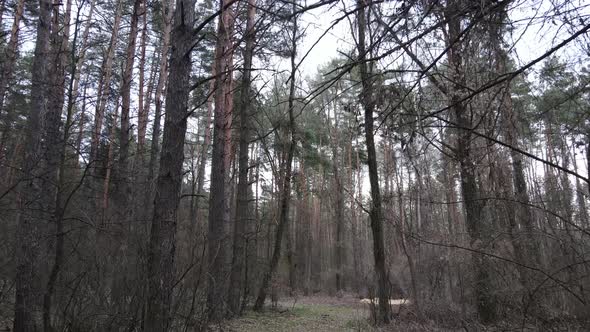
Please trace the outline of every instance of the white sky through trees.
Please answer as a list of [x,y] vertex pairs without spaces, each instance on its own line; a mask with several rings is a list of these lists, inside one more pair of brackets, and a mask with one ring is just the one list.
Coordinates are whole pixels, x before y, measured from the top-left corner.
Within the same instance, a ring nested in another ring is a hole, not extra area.
[[[572,35],[584,23],[590,23],[590,2],[580,0],[557,4],[549,0],[519,0],[511,3],[508,10],[510,23],[509,31],[504,37],[511,56],[517,69],[542,56],[553,47]],[[327,64],[333,59],[356,50],[351,30],[354,25],[354,15],[350,15],[337,23],[335,22],[354,6],[354,2],[342,1],[335,4],[311,10],[302,15],[301,24],[305,32],[298,56],[299,60],[307,54],[300,67],[300,74],[303,78],[317,76],[318,69]],[[573,68],[579,68],[587,64],[579,60],[588,58],[584,51],[590,49],[590,37],[579,38],[553,54]],[[582,146],[575,156],[578,166],[578,174],[587,174],[587,165]],[[525,72],[529,80],[535,84],[539,70],[545,62],[541,61]],[[395,61],[408,70],[418,68],[409,60],[404,61],[399,59]],[[543,174],[543,164],[539,162],[532,162],[539,174]],[[444,48],[435,46],[431,57],[435,58]],[[539,157],[546,159],[543,153],[544,149],[529,152]],[[288,63],[282,60],[278,60],[279,71],[287,67]],[[365,177],[364,190],[367,195],[369,189],[367,177]],[[424,40],[432,40],[435,32],[431,32]],[[391,2],[380,4],[385,7],[392,6]],[[393,6],[399,6],[403,1],[393,2]],[[406,40],[406,36],[400,36],[401,40]],[[316,2],[307,2],[308,6]],[[438,63],[443,62],[444,56]],[[377,143],[381,139],[377,136]]]
[[[509,10],[511,30],[504,36],[511,56],[518,68],[541,56],[558,43],[572,35],[583,23],[590,24],[590,2],[582,0],[575,0],[557,3],[550,0],[519,0],[511,2]],[[299,17],[301,30],[305,32],[298,50],[298,61],[302,60],[297,79],[305,84],[306,79],[317,75],[318,69],[344,54],[350,54],[355,48],[352,29],[355,25],[355,15],[351,14],[342,19],[346,11],[350,11],[355,5],[354,1],[345,0],[307,11]],[[590,37],[586,35],[578,38],[568,45],[554,53],[574,69],[585,66],[590,46]],[[268,83],[276,73],[283,71],[289,66],[288,59],[274,57],[271,71],[264,67],[264,73],[259,73],[262,82]],[[417,42],[420,46],[425,42],[433,44],[430,59],[434,58],[444,49],[436,42],[436,31]],[[526,71],[527,78],[533,83],[537,82],[538,70],[544,65],[542,61]],[[23,38],[19,52],[32,52],[34,45],[34,38]],[[413,62],[401,56],[394,63],[406,69],[417,69]],[[586,158],[580,154],[576,154],[580,174],[587,174]],[[136,130],[137,95],[135,92],[132,96],[132,121]],[[398,7],[404,1],[393,1],[379,4],[384,8]],[[196,121],[190,120],[188,134],[198,134],[198,129]],[[12,17],[8,16],[3,19],[5,27],[11,26]],[[125,42],[127,26],[123,26],[120,43]],[[72,14],[76,13],[79,2],[74,0]],[[318,1],[308,1],[302,6],[311,6]],[[95,15],[102,20],[109,20],[103,15]],[[542,172],[542,164],[535,163],[536,167]],[[71,16],[71,25],[75,22],[75,15]],[[411,37],[401,35],[402,41]],[[136,77],[139,69],[135,68],[134,76]],[[25,33],[24,36],[32,36],[34,33]],[[305,87],[301,87],[301,93],[305,93]],[[21,21],[21,29],[26,26]],[[74,35],[74,27],[69,32]],[[444,61],[444,57],[437,63],[439,64]],[[242,64],[236,61],[237,67]],[[255,82],[259,87],[261,82]],[[545,157],[537,154],[541,158]]]

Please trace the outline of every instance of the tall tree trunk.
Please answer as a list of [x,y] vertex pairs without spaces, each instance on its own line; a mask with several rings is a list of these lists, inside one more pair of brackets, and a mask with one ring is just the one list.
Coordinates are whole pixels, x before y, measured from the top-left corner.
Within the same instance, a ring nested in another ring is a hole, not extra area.
[[310,211],[308,190],[307,185],[308,181],[307,180],[305,160],[301,159],[299,164],[298,181],[298,191],[297,218],[298,230],[296,240],[296,250],[298,253],[297,265],[298,269],[298,280],[297,287],[303,290],[304,295],[308,295],[309,293],[308,277],[307,272],[309,269],[309,258],[311,255],[311,247],[308,242],[308,238],[310,233],[310,226],[309,222],[311,216]]
[[332,142],[332,168],[334,179],[335,194],[336,196],[334,207],[334,213],[336,226],[335,261],[335,285],[338,296],[342,296],[341,292],[343,288],[343,272],[344,250],[343,238],[344,236],[344,196],[343,179],[340,173],[340,166],[341,160],[339,154],[339,140],[338,129],[339,131],[338,115],[336,109],[336,105],[334,105],[334,125],[331,124],[332,120],[327,115],[326,120],[329,125],[329,129]]
[[17,0],[16,6],[8,45],[6,46],[4,62],[1,68],[2,70],[0,80],[0,116],[4,108],[4,104],[6,92],[13,73],[17,56],[20,30],[20,23],[23,16],[25,0]]
[[[394,166],[398,166],[400,171],[394,175],[394,181],[397,187],[398,209],[399,212],[400,246],[407,260],[410,277],[412,297],[417,315],[421,320],[422,316],[421,303],[417,282],[416,263],[411,250],[414,249],[412,243],[408,241],[407,234],[413,234],[411,217],[409,223],[406,219],[406,213],[403,202],[403,177],[401,164],[397,158],[395,152],[392,148],[390,142],[389,147]],[[421,220],[420,192],[422,189],[422,178],[416,168],[416,180],[418,184],[417,212],[416,233],[420,230]],[[415,165],[412,156],[412,142],[405,149],[406,156],[409,162],[407,171],[409,180],[408,191],[412,187],[410,171],[410,164]],[[393,184],[392,189],[393,192]]]
[[228,296],[229,312],[233,315],[240,315],[242,293],[241,292],[244,288],[244,273],[246,256],[248,251],[245,247],[245,236],[246,224],[251,223],[250,196],[250,188],[248,176],[249,172],[249,145],[251,138],[251,125],[250,121],[252,109],[251,80],[252,61],[255,41],[255,26],[256,5],[255,0],[248,0],[246,29],[245,34],[245,47],[243,55],[244,60],[238,113],[240,122],[239,153],[239,171],[237,189],[237,202],[234,220],[234,239],[231,272]]
[[102,219],[103,227],[106,220],[106,215],[109,205],[109,193],[111,177],[112,176],[114,152],[115,147],[116,125],[118,122],[119,113],[118,112],[120,98],[119,96],[116,103],[117,107],[115,109],[113,113],[113,117],[111,126],[109,131],[107,153],[105,163],[106,170],[105,175],[103,182],[101,208],[102,214]]
[[358,10],[357,16],[358,30],[358,58],[360,69],[360,74],[362,87],[361,98],[361,103],[364,109],[365,135],[367,150],[367,158],[371,191],[372,204],[370,214],[371,228],[373,235],[373,253],[378,285],[379,311],[378,319],[380,323],[386,324],[390,322],[391,310],[389,304],[389,283],[385,253],[383,229],[383,215],[380,189],[374,138],[374,123],[373,116],[375,109],[375,103],[373,97],[373,86],[371,74],[368,70],[367,55],[365,44],[365,32],[367,24],[366,20],[365,7],[369,6],[365,0],[358,0],[357,6]]
[[[588,229],[589,225],[589,218],[587,209],[586,204],[586,196],[585,191],[582,184],[578,178],[576,178],[576,199],[578,207],[578,217],[580,226],[584,229]],[[574,167],[574,171],[578,174],[578,169],[575,148],[573,148],[573,154],[572,159]]]
[[[130,151],[132,127],[130,122],[131,90],[135,60],[137,40],[139,29],[139,19],[145,13],[144,0],[134,0],[133,11],[131,17],[130,27],[120,90],[121,106],[119,140],[118,171],[115,189],[118,194],[116,211],[119,215],[119,225],[121,229],[122,240],[117,248],[118,253],[116,254],[123,263],[115,278],[115,283],[123,285],[128,284],[129,270],[133,259],[132,252],[129,248],[132,241],[131,237],[134,232],[134,220],[136,216],[137,202],[134,198],[134,190],[136,190],[136,173],[130,170]],[[121,303],[124,307],[125,300],[123,295],[114,290],[113,294],[116,303]],[[143,98],[143,85],[140,94]]]
[[54,6],[54,16],[52,36],[52,43],[54,47],[52,70],[49,76],[51,81],[49,107],[46,119],[47,133],[50,138],[48,152],[49,166],[57,171],[56,178],[57,187],[51,191],[54,199],[52,221],[55,225],[55,257],[48,279],[43,301],[43,325],[45,331],[52,331],[51,319],[52,299],[56,286],[57,278],[60,272],[64,258],[63,216],[65,212],[64,200],[62,196],[66,189],[65,172],[65,157],[69,139],[69,131],[71,127],[73,114],[71,108],[67,114],[63,133],[60,137],[61,117],[64,103],[65,85],[65,72],[68,52],[72,0],[67,0],[63,17],[59,13],[59,6]]
[[[149,77],[144,98],[143,109],[144,114],[147,118],[141,121],[145,121],[146,131],[147,129],[151,107],[153,93],[156,87],[160,65],[161,50],[153,52],[154,56],[151,62],[151,68]],[[144,137],[144,151],[145,149],[145,143],[146,137]],[[146,134],[143,135],[146,136]]]
[[[257,236],[259,229],[257,209],[258,181],[258,174],[256,170],[258,167],[258,161],[256,160],[254,165],[249,166],[249,183],[256,185],[256,191],[253,190],[251,184],[248,188],[248,196],[251,202],[250,202],[255,205],[250,207],[250,218],[245,227],[245,233],[244,237],[245,245],[244,261],[242,301],[240,311],[243,312],[249,301],[252,287],[251,277],[257,272],[256,266],[257,260]],[[258,157],[258,144],[250,144],[250,155]],[[250,163],[252,162],[250,158]]]
[[360,233],[358,227],[359,222],[357,217],[357,213],[355,177],[354,167],[353,164],[353,142],[355,134],[351,131],[350,134],[350,142],[348,146],[348,185],[350,192],[349,196],[350,200],[349,202],[350,206],[351,224],[352,259],[354,278],[352,278],[352,284],[354,291],[359,295],[361,291],[361,284],[362,272],[361,261],[362,259],[359,242],[360,238]]
[[298,32],[298,16],[295,12],[297,3],[295,0],[292,5],[293,14],[292,18],[293,26],[291,34],[291,71],[289,80],[290,84],[288,103],[290,141],[284,168],[284,178],[282,182],[282,187],[280,211],[279,219],[275,237],[272,256],[267,271],[264,273],[259,292],[254,305],[254,311],[260,311],[266,299],[268,288],[279,263],[281,254],[281,248],[284,230],[288,222],[291,193],[291,186],[292,166],[296,144],[294,109],[296,74],[296,64]]
[[[3,25],[3,18],[4,12],[6,8],[6,0],[0,0],[0,26],[1,28]],[[0,32],[2,29],[0,28]]]
[[[456,169],[454,159],[446,154],[441,155],[443,167],[442,169],[445,188],[444,193],[445,200],[449,203],[446,210],[446,215],[448,234],[448,242],[458,241],[457,234],[461,234],[460,225],[460,219],[459,212],[457,208],[457,202],[456,183],[455,179]],[[454,248],[448,248],[446,255],[449,262],[448,271],[448,286],[452,301],[460,302],[463,315],[466,310],[466,302],[463,298],[463,292],[461,288],[460,299],[454,295],[453,283],[453,274],[455,270],[460,276],[460,265],[455,263],[454,256]],[[451,134],[451,130],[447,129],[443,134],[443,142],[449,146],[453,146],[453,137]]]
[[[585,149],[586,155],[586,165],[588,165],[587,170],[586,176],[589,180],[590,178],[590,132],[589,132],[585,134],[586,151]],[[590,183],[587,183],[587,190],[590,195]]]
[[147,2],[142,0],[143,4],[142,17],[143,22],[142,33],[140,41],[140,48],[139,79],[138,110],[138,152],[139,160],[143,160],[143,155],[149,111],[149,106],[145,102],[145,93],[144,89],[145,81],[144,83],[146,56],[146,50],[148,38],[147,11]]
[[118,0],[116,6],[116,11],[114,19],[112,35],[110,41],[106,54],[104,56],[103,63],[101,67],[101,76],[98,87],[97,96],[96,107],[94,119],[94,125],[91,137],[91,148],[89,161],[93,169],[97,169],[92,164],[98,160],[98,151],[103,122],[104,118],[104,114],[108,100],[113,63],[121,20],[123,4],[122,0]]
[[130,118],[131,88],[133,71],[135,60],[136,44],[139,27],[138,26],[139,19],[142,14],[144,0],[135,0],[131,20],[131,24],[126,54],[126,59],[121,86],[121,97],[122,101],[121,108],[121,124],[119,140],[119,180],[120,178],[119,189],[121,194],[120,201],[120,207],[123,208],[125,228],[129,227],[133,217],[134,204],[132,198],[132,181],[133,174],[130,174],[129,167],[130,131],[131,133]]
[[[471,147],[472,141],[472,135],[470,129],[472,125],[472,115],[468,113],[467,107],[462,100],[462,89],[466,86],[465,77],[462,44],[460,40],[461,32],[461,19],[456,15],[459,5],[459,1],[450,1],[445,8],[444,15],[448,22],[448,38],[447,43],[449,50],[447,54],[452,73],[449,104],[455,116],[459,130],[456,151],[456,157],[460,163],[461,190],[465,211],[465,220],[468,233],[471,239],[471,246],[476,250],[482,250],[487,237],[484,216],[482,212],[484,205],[480,199],[480,191],[476,176],[476,167]],[[489,267],[491,263],[490,258],[480,253],[475,252],[471,255],[475,281],[474,287],[477,309],[480,319],[485,323],[491,323],[495,318],[496,313],[495,302],[492,295],[493,291]]]
[[[88,39],[92,22],[92,17],[94,12],[96,0],[92,0],[90,4],[90,8],[86,18],[87,22],[82,35],[82,40],[79,52],[76,56],[76,49],[78,46],[78,42],[79,26],[81,22],[80,17],[84,7],[79,7],[76,18],[75,28],[73,40],[70,52],[71,52],[69,79],[66,110],[67,114],[73,114],[75,105],[79,94],[80,77],[84,63],[86,52],[88,48]],[[80,154],[81,141],[86,101],[84,99],[84,108],[82,106],[79,127],[80,129],[78,142],[76,150]],[[86,92],[86,86],[83,91]]]
[[[199,212],[201,199],[204,194],[204,190],[205,174],[208,154],[211,141],[211,120],[212,118],[214,97],[212,97],[215,92],[215,80],[211,80],[209,87],[209,92],[208,99],[206,103],[207,114],[206,116],[204,130],[204,137],[200,152],[198,169],[197,172],[197,190],[196,188],[197,195],[194,208],[196,212],[196,216],[197,220],[190,222],[199,222],[202,218]],[[216,76],[214,67],[212,71],[212,76]]]
[[52,4],[51,0],[40,0],[36,42],[32,67],[31,98],[31,108],[26,125],[25,152],[23,170],[24,181],[19,188],[19,208],[17,258],[17,262],[15,282],[15,314],[13,328],[14,332],[30,332],[37,331],[38,318],[36,313],[40,312],[37,287],[40,277],[40,273],[38,263],[40,251],[40,242],[42,234],[40,225],[46,217],[42,211],[49,211],[46,197],[39,197],[43,186],[49,185],[43,181],[38,165],[43,157],[42,131],[44,127],[43,123],[46,112],[48,87],[47,73],[49,61],[51,20],[51,12]]
[[[5,100],[8,87],[12,77],[17,57],[18,49],[20,28],[19,28],[22,17],[23,17],[24,5],[25,0],[18,0],[16,7],[8,44],[6,47],[4,61],[0,69],[0,120],[2,123],[0,142],[0,160],[3,160],[4,150],[13,118],[12,114],[3,114]],[[0,23],[0,28],[3,26]],[[0,34],[3,32],[0,29]]]
[[82,103],[81,108],[78,125],[78,133],[76,141],[76,152],[81,153],[82,146],[82,142],[84,135],[84,127],[86,119],[87,100],[87,96],[88,80],[89,76],[87,73],[86,79],[83,90],[82,97]]
[[295,242],[294,238],[294,234],[292,222],[293,218],[288,215],[284,230],[285,244],[285,255],[288,271],[288,295],[293,297],[293,293],[296,287],[296,254],[294,248],[296,244],[294,246],[293,242]]
[[230,194],[229,175],[231,171],[231,139],[232,101],[233,95],[231,87],[232,83],[233,46],[232,38],[234,19],[233,9],[229,6],[230,2],[226,0],[220,0],[220,6],[221,14],[218,27],[215,65],[215,101],[214,130],[211,173],[211,179],[208,232],[208,256],[209,282],[207,300],[209,319],[213,321],[219,321],[225,316],[226,306],[228,267],[228,253],[227,242],[229,222],[229,212]]
[[[539,246],[534,236],[535,232],[533,213],[530,207],[530,198],[525,177],[523,156],[514,149],[521,149],[519,141],[520,134],[518,120],[514,113],[510,82],[505,85],[501,98],[501,117],[504,123],[501,127],[507,144],[511,146],[509,150],[511,160],[513,188],[514,192],[509,195],[514,197],[516,201],[507,203],[510,227],[509,231],[517,260],[522,264],[532,265],[539,268],[541,263],[540,258]],[[508,60],[508,55],[502,47],[503,43],[502,32],[498,29],[492,32],[492,44],[495,45],[494,53],[496,64],[497,74],[502,75],[507,72]],[[529,303],[537,308],[537,301],[533,300],[533,296],[536,292],[535,288],[537,283],[533,278],[534,276],[529,269],[519,268],[520,281],[530,297]],[[498,15],[498,19],[503,21],[507,14],[502,10]]]
[[157,169],[157,163],[160,152],[160,140],[161,124],[162,106],[163,104],[162,97],[164,93],[167,80],[168,66],[168,58],[172,25],[173,8],[171,0],[165,0],[163,6],[165,12],[164,17],[164,26],[160,48],[160,55],[158,67],[159,68],[158,79],[156,89],[154,94],[155,108],[154,120],[152,128],[152,137],[148,167],[148,171],[146,179],[146,188],[144,196],[144,205],[148,208],[144,209],[142,220],[145,220],[150,215],[153,202],[154,183],[154,179]]
[[174,263],[176,240],[177,209],[180,201],[180,194],[183,175],[182,168],[184,156],[184,146],[187,123],[190,86],[191,58],[190,54],[193,38],[194,0],[177,0],[172,35],[172,49],[170,61],[169,83],[166,98],[167,102],[166,107],[163,141],[154,202],[154,211],[150,239],[148,265],[148,302],[145,327],[146,331],[167,331],[171,324],[170,309],[174,276]]

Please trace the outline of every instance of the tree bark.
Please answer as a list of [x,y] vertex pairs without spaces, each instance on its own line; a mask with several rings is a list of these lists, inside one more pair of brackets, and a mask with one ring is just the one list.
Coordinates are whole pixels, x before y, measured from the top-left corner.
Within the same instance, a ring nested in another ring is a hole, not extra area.
[[[330,128],[332,139],[332,149],[333,159],[332,164],[334,180],[336,200],[336,204],[334,205],[335,211],[336,234],[335,263],[335,281],[336,291],[340,297],[343,287],[343,272],[344,250],[344,245],[343,241],[344,235],[344,207],[345,209],[343,181],[340,171],[339,165],[341,161],[338,151],[339,141],[339,137],[337,132],[339,127],[337,111],[334,107],[334,126],[330,126]],[[327,121],[331,124],[331,121],[328,117]]]
[[112,34],[109,46],[104,57],[101,69],[102,74],[99,83],[97,94],[96,110],[95,111],[93,132],[91,138],[91,148],[89,162],[93,167],[94,171],[96,169],[93,164],[98,160],[98,150],[106,106],[108,101],[113,62],[117,43],[122,13],[122,0],[118,0],[117,2]]
[[234,14],[228,0],[220,0],[220,7],[221,11],[218,28],[215,65],[215,101],[214,130],[211,173],[211,179],[208,232],[208,254],[209,282],[207,300],[209,319],[213,321],[218,321],[225,317],[226,310],[228,267],[228,249],[226,245],[228,238],[230,194],[229,176],[231,169],[231,137],[232,103],[233,93],[231,88],[232,84],[232,74],[233,52],[232,34],[234,21]]
[[172,25],[173,10],[171,0],[165,0],[163,6],[165,12],[164,17],[164,26],[161,43],[160,50],[158,81],[154,95],[155,107],[154,121],[152,128],[152,139],[150,149],[150,156],[148,166],[148,171],[146,181],[146,188],[144,198],[144,206],[149,207],[144,210],[143,214],[146,218],[140,218],[144,220],[150,215],[153,201],[154,183],[154,178],[157,171],[157,167],[158,157],[160,153],[160,135],[161,131],[162,99],[166,87],[168,68],[168,58]]
[[366,17],[365,8],[368,4],[363,0],[358,0],[357,6],[358,10],[357,14],[358,30],[358,56],[362,88],[361,97],[361,103],[364,109],[365,135],[367,150],[367,158],[371,191],[372,204],[370,214],[371,228],[373,235],[373,252],[378,285],[379,311],[378,319],[380,323],[389,324],[391,317],[391,309],[389,305],[389,283],[385,253],[383,229],[383,215],[380,189],[374,138],[374,123],[373,116],[375,109],[375,104],[373,96],[373,85],[371,75],[368,70],[367,55],[365,44]]
[[[5,51],[5,58],[1,69],[2,69],[0,80],[0,117],[4,109],[4,103],[9,83],[11,81],[17,56],[20,31],[20,23],[23,16],[25,0],[17,0],[9,41]],[[5,126],[2,134],[4,138],[7,127]],[[0,143],[4,147],[4,139]]]
[[[214,100],[213,95],[215,92],[215,80],[211,80],[209,87],[208,98],[206,105],[207,112],[204,129],[204,137],[200,152],[198,169],[197,172],[197,195],[194,208],[196,213],[197,220],[190,222],[199,222],[202,218],[199,212],[201,199],[204,194],[204,190],[205,174],[208,154],[211,141],[211,122],[214,105],[213,104]],[[212,71],[212,77],[216,76],[214,67]]]
[[184,146],[187,123],[190,86],[191,59],[190,52],[193,39],[194,1],[190,0],[177,0],[172,35],[172,49],[170,61],[169,80],[166,100],[171,102],[166,103],[164,131],[154,206],[154,211],[150,239],[148,265],[148,300],[145,331],[166,331],[171,325],[170,309],[174,276],[174,264],[176,241],[177,210],[180,200],[180,194],[183,176],[182,167],[184,156]]
[[4,26],[3,25],[3,20],[4,12],[6,8],[6,0],[0,0],[0,27]]
[[31,98],[31,108],[26,125],[26,138],[23,174],[26,180],[21,184],[19,192],[19,215],[17,235],[19,240],[17,248],[17,262],[15,282],[15,314],[13,328],[14,332],[32,332],[37,330],[38,319],[37,314],[40,310],[38,298],[39,294],[35,285],[39,282],[40,272],[37,265],[41,248],[39,242],[42,235],[40,224],[48,217],[43,215],[43,211],[49,211],[49,205],[46,197],[39,197],[43,186],[48,185],[40,175],[46,173],[39,170],[37,166],[43,157],[42,131],[44,127],[44,119],[47,109],[47,88],[48,84],[47,75],[50,47],[51,14],[52,0],[40,0],[36,42],[32,67]]
[[113,161],[114,155],[116,132],[116,125],[118,122],[119,117],[119,113],[120,95],[116,100],[116,107],[113,113],[113,117],[111,122],[111,126],[108,133],[108,145],[106,155],[106,160],[104,161],[106,169],[102,187],[101,212],[100,218],[102,218],[101,222],[103,227],[107,217],[106,214],[109,207],[109,194],[110,184],[114,163]]
[[[588,229],[589,225],[589,218],[587,209],[586,204],[586,198],[585,191],[582,184],[578,178],[576,178],[576,199],[578,207],[578,215],[580,226],[584,229]],[[577,159],[576,157],[575,148],[573,148],[573,154],[572,159],[574,167],[574,172],[578,173]]]
[[242,291],[244,288],[244,273],[247,250],[245,246],[246,241],[245,236],[246,224],[251,223],[250,196],[250,186],[248,177],[249,171],[249,145],[251,138],[251,125],[250,121],[252,110],[251,104],[253,100],[251,93],[251,75],[254,46],[256,36],[255,32],[256,4],[255,0],[248,0],[246,29],[245,34],[245,47],[243,55],[244,60],[242,78],[240,89],[240,100],[238,112],[240,122],[239,155],[238,165],[239,171],[237,189],[237,202],[234,220],[234,224],[233,255],[230,276],[230,280],[228,296],[229,311],[231,315],[241,315],[241,303]]
[[[456,157],[460,163],[461,192],[464,203],[467,231],[471,239],[471,246],[477,250],[481,250],[486,238],[485,225],[482,212],[484,204],[480,199],[480,191],[476,176],[476,168],[471,147],[472,141],[472,135],[470,130],[464,128],[472,128],[472,122],[471,115],[467,113],[466,105],[462,100],[462,88],[466,87],[462,44],[460,40],[461,26],[461,19],[455,15],[459,5],[459,1],[452,1],[447,4],[444,13],[448,27],[448,36],[447,45],[449,49],[447,56],[452,70],[451,79],[453,86],[449,89],[450,95],[449,105],[456,118],[457,124],[461,131],[458,135],[456,151]],[[472,260],[475,282],[474,287],[477,311],[482,322],[489,323],[495,320],[496,311],[495,304],[492,294],[493,290],[488,268],[491,263],[488,257],[479,253],[472,253]]]
[[143,1],[142,17],[143,21],[142,33],[140,41],[140,52],[139,75],[139,80],[138,111],[138,155],[142,161],[145,142],[146,133],[149,111],[149,106],[144,102],[145,98],[144,83],[146,56],[146,49],[148,37],[147,12],[147,3]]
[[[24,0],[18,0],[16,7],[8,45],[6,46],[4,63],[0,68],[0,119],[2,126],[0,136],[0,160],[5,160],[5,152],[4,152],[10,131],[11,124],[14,119],[14,111],[7,110],[6,114],[3,114],[5,98],[7,93],[8,87],[12,79],[14,68],[16,62],[18,51],[19,35],[20,31],[19,26],[23,16],[24,6]],[[0,35],[2,32],[0,29]]]
[[63,17],[60,21],[59,6],[54,6],[54,18],[52,35],[53,53],[54,57],[49,78],[51,82],[48,114],[46,118],[47,133],[49,142],[47,152],[48,166],[56,172],[56,187],[48,192],[48,196],[53,198],[52,222],[55,226],[55,257],[48,279],[43,301],[43,325],[45,331],[52,331],[51,319],[52,301],[58,276],[62,267],[64,255],[63,216],[65,212],[64,200],[62,196],[65,191],[65,156],[69,138],[69,132],[72,122],[72,110],[70,109],[66,116],[66,121],[62,135],[60,129],[62,123],[61,116],[64,103],[65,87],[65,73],[69,43],[70,20],[72,1],[67,0]]
[[120,96],[122,100],[121,109],[121,124],[119,140],[119,158],[118,167],[120,183],[118,185],[121,194],[120,201],[120,207],[125,210],[123,212],[124,217],[123,222],[127,230],[132,221],[134,209],[133,205],[132,192],[133,175],[129,171],[129,163],[130,133],[132,129],[130,125],[130,112],[132,75],[135,61],[136,48],[136,44],[139,27],[138,28],[139,19],[142,14],[144,0],[135,0],[134,3],[128,42],[126,53],[126,60],[122,79]]
[[78,125],[78,133],[76,141],[76,151],[81,153],[82,146],[82,142],[84,135],[84,128],[86,117],[87,102],[87,98],[88,80],[89,76],[87,73],[85,83],[82,95],[82,103],[81,108]]

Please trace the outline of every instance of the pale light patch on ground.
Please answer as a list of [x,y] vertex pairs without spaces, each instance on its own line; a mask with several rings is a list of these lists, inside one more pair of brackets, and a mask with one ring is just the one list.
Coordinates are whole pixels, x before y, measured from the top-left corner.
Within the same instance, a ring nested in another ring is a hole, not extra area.
[[[411,303],[410,300],[406,299],[390,299],[389,302],[390,305],[400,305],[409,304]],[[371,304],[371,299],[364,298],[360,300],[360,303],[367,304]],[[373,301],[373,303],[377,304],[379,303],[379,299],[377,298],[376,297]]]

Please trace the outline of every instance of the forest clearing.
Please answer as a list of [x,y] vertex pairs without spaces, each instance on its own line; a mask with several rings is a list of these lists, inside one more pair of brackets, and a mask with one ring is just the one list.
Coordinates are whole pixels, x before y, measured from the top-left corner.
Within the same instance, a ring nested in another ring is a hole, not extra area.
[[297,332],[322,331],[330,332],[343,331],[351,332],[356,331],[378,332],[391,331],[406,331],[410,332],[427,331],[437,332],[466,331],[529,331],[533,330],[560,331],[586,331],[588,322],[567,320],[561,321],[556,321],[543,325],[534,326],[526,323],[506,320],[493,325],[483,325],[475,319],[465,319],[443,308],[439,310],[433,309],[434,314],[427,317],[417,318],[415,308],[403,301],[398,301],[390,307],[396,318],[393,323],[386,326],[377,326],[372,318],[371,307],[365,302],[356,297],[349,295],[343,296],[314,296],[299,298],[287,298],[279,302],[276,307],[271,307],[262,312],[246,311],[243,316],[225,322],[218,326],[209,327],[214,331],[272,332],[276,331]]
[[0,330],[19,332],[318,331],[590,331],[590,2],[577,0],[0,0]]
[[346,299],[310,297],[311,298],[285,299],[279,302],[275,308],[270,308],[263,312],[246,312],[244,316],[230,321],[224,326],[226,330],[243,331],[259,331],[263,332],[272,331],[334,331],[373,330],[368,318],[368,306],[359,304],[358,299],[354,298],[344,298]]

